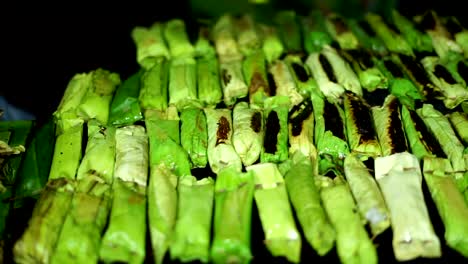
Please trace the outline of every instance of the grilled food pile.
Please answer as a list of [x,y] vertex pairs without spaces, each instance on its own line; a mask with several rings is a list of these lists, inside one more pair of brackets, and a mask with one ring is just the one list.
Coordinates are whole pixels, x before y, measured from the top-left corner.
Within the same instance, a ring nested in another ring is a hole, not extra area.
[[[183,262],[244,263],[261,260],[250,243],[256,230],[251,225],[258,212],[264,250],[273,256],[294,263],[300,262],[305,248],[309,247],[318,258],[335,253],[341,263],[378,263],[381,248],[389,248],[397,261],[444,258],[447,247],[461,259],[468,258],[468,32],[454,17],[443,17],[432,11],[413,17],[405,17],[394,9],[390,18],[370,13],[359,19],[346,18],[336,13],[313,11],[306,17],[289,10],[276,12],[270,24],[260,23],[251,15],[226,14],[209,23],[200,24],[197,39],[189,39],[184,20],[159,21],[148,27],[138,26],[131,33],[140,70],[125,80],[117,73],[102,69],[76,74],[70,81],[51,121],[34,132],[23,156],[9,156],[2,167],[2,197],[12,197],[8,205],[2,204],[1,232],[5,240],[5,220],[10,207],[19,208],[27,197],[37,200],[26,227],[12,244],[12,257],[16,263],[131,263],[177,261]],[[32,124],[25,122],[2,122],[0,134],[1,157],[23,151]],[[390,233],[392,244],[378,244],[379,236]],[[433,224],[435,216],[443,221],[442,231],[437,234]],[[430,214],[428,202],[435,204]],[[23,157],[22,167],[16,157]]]

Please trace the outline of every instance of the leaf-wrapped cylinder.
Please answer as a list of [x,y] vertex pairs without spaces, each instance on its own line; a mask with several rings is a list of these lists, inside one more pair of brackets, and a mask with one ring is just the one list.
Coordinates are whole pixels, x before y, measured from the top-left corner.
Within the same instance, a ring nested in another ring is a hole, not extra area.
[[167,42],[171,56],[172,58],[185,57],[190,57],[194,55],[195,50],[193,46],[190,42],[186,29],[185,23],[183,19],[174,18],[166,22],[163,33],[164,34],[164,38]]
[[263,116],[265,129],[262,149],[260,155],[260,162],[269,162],[278,163],[284,161],[288,158],[288,137],[289,133],[288,124],[288,115],[290,102],[288,96],[276,96],[268,98],[265,102],[265,106]]
[[141,108],[146,109],[154,109],[163,111],[167,108],[168,102],[168,87],[169,67],[169,63],[166,59],[162,58],[158,58],[153,65],[148,70],[144,71],[141,77],[141,87],[139,93],[139,100]]
[[262,111],[259,109],[250,108],[247,102],[238,102],[233,109],[233,126],[232,143],[244,166],[247,166],[251,165],[259,159],[263,144],[264,131]]
[[189,155],[192,167],[199,168],[204,168],[207,164],[208,160],[207,155],[208,141],[207,122],[205,114],[203,110],[199,108],[188,108],[183,110],[182,111],[180,117],[180,137],[181,145]]
[[49,174],[49,180],[61,178],[74,179],[82,157],[82,148],[83,126],[83,122],[74,127],[70,128],[61,134],[56,137],[54,152],[51,166]]
[[136,47],[137,54],[136,55],[138,64],[145,69],[151,68],[155,62],[156,59],[163,57],[169,59],[170,55],[168,47],[166,45],[163,34],[163,30],[164,24],[159,22],[155,22],[149,28],[138,26],[132,29],[131,34],[132,39]]
[[140,79],[143,72],[141,69],[139,72],[135,73],[125,80],[116,90],[113,99],[111,103],[110,108],[109,124],[118,126],[123,125],[131,125],[138,121],[143,119],[143,115],[141,111],[139,100],[140,83]]

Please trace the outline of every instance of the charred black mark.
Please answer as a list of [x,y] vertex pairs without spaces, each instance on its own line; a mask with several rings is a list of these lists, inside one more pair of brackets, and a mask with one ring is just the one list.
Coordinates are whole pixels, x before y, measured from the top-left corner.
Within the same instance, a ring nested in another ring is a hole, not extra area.
[[450,34],[454,35],[464,30],[463,29],[463,28],[455,18],[451,17],[449,17],[446,22],[445,25],[445,27]]
[[434,16],[432,12],[426,12],[423,16],[421,21],[418,23],[417,24],[419,30],[423,31],[427,30],[431,30],[435,29],[436,25],[436,21]]
[[231,80],[232,76],[230,75],[226,69],[223,69],[221,73],[222,79],[225,86],[228,85]]
[[88,134],[88,125],[85,121],[82,127],[82,132],[83,134],[81,142],[81,152],[83,155],[86,151],[87,143],[88,136],[84,136]]
[[217,146],[219,144],[226,143],[224,142],[228,139],[228,135],[231,129],[230,126],[229,122],[226,117],[225,118],[224,116],[220,118],[218,124],[218,128],[216,134],[217,137],[215,146]]
[[357,49],[359,50],[350,50],[348,51],[351,57],[357,61],[361,67],[363,70],[374,67],[374,64],[371,58],[371,55],[369,54],[365,51],[361,49]]
[[429,78],[427,73],[421,64],[416,61],[415,59],[410,56],[399,54],[399,57],[402,62],[411,73],[416,81],[422,85],[426,88],[433,89],[432,87],[433,85]]
[[277,150],[277,137],[279,133],[280,129],[280,125],[278,115],[273,109],[268,115],[266,123],[265,135],[264,144],[264,149],[266,153],[269,153],[274,154]]
[[433,56],[439,56],[433,51],[416,51],[414,52],[417,60],[420,60],[424,58],[424,57]]
[[398,99],[394,99],[388,106],[390,113],[390,123],[387,129],[390,140],[391,150],[392,148],[391,154],[399,153],[404,152],[408,150],[408,148],[404,132],[402,128],[402,124],[400,116],[400,107]]
[[363,90],[364,94],[363,96],[366,102],[371,106],[382,106],[384,102],[386,97],[390,94],[389,89],[377,89],[372,92],[368,92],[366,89]]
[[260,112],[256,112],[252,115],[251,120],[251,127],[254,132],[258,133],[261,131],[262,123],[262,119],[261,121],[262,116],[261,116]]
[[336,178],[337,176],[336,172],[332,170],[327,171],[324,175],[325,176],[332,179]]
[[268,85],[267,80],[265,80],[261,73],[257,71],[255,71],[252,76],[250,81],[249,92],[251,96],[261,88],[263,88],[263,91],[268,95],[270,95],[270,89]]
[[309,80],[309,76],[307,72],[304,67],[301,64],[294,62],[291,65],[293,70],[295,73],[298,79],[302,82],[306,82]]
[[451,73],[443,66],[439,64],[437,64],[434,69],[434,74],[438,77],[444,79],[445,81],[446,82],[450,84],[456,84],[457,82],[453,77]]
[[302,128],[304,120],[308,119],[311,115],[313,111],[313,109],[311,101],[306,99],[298,105],[294,106],[289,113],[289,122],[291,123],[292,127],[292,134],[294,137],[300,135]]
[[346,95],[349,102],[351,111],[352,119],[355,123],[357,128],[358,128],[358,132],[360,136],[359,140],[359,144],[367,141],[376,140],[376,135],[371,114],[370,109],[360,98],[350,92]]
[[268,83],[270,90],[270,96],[272,96],[276,95],[276,91],[277,87],[273,76],[271,73],[268,73],[267,76]]
[[331,18],[331,22],[334,24],[335,28],[337,34],[345,33],[345,32],[349,31],[349,29],[343,18],[342,18],[338,16],[335,16]]
[[464,80],[467,85],[468,83],[468,67],[463,61],[459,61],[457,64],[457,70],[459,74]]
[[328,77],[329,80],[333,82],[337,83],[337,80],[335,75],[333,71],[333,69],[330,63],[326,57],[322,54],[320,54],[319,57],[320,65],[321,63],[322,67],[326,73]]
[[404,78],[404,75],[400,67],[393,61],[389,59],[385,59],[387,60],[384,60],[384,65],[389,72],[390,70],[390,72],[394,78]]
[[337,108],[337,106],[329,102],[325,99],[324,112],[325,127],[325,131],[329,130],[330,131],[331,131],[334,136],[338,137],[343,140],[346,140],[344,133],[344,124],[340,114]]
[[432,133],[430,133],[424,122],[421,118],[415,111],[411,110],[409,110],[410,115],[413,122],[417,131],[419,131],[420,135],[419,137],[421,141],[431,153],[435,154],[437,157],[446,158],[446,154],[443,151],[438,141],[434,136]]
[[376,33],[371,27],[368,23],[368,22],[364,20],[357,21],[359,26],[368,36],[373,37],[377,34]]
[[370,157],[364,161],[363,162],[366,167],[371,173],[372,175],[374,171],[375,160],[371,157]]

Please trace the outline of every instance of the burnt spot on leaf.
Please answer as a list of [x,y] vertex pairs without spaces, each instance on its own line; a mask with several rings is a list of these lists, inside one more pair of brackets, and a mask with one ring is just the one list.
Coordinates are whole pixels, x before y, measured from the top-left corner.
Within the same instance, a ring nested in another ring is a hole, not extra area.
[[337,34],[341,34],[349,31],[349,29],[343,18],[342,18],[338,16],[335,16],[330,19],[333,24],[334,24],[335,30]]
[[320,65],[321,63],[322,67],[327,75],[328,79],[332,82],[333,82],[337,83],[337,79],[335,75],[332,67],[325,55],[321,54],[319,56]]
[[221,73],[221,75],[223,82],[224,86],[227,86],[228,85],[232,78],[232,77],[226,69],[223,69]]
[[270,94],[270,89],[267,81],[260,72],[256,71],[255,71],[252,76],[250,82],[249,90],[249,94],[252,95],[256,93],[261,87],[265,93],[269,96]]
[[276,153],[277,149],[277,139],[280,129],[280,125],[278,115],[276,111],[272,110],[268,115],[266,122],[265,136],[264,143],[264,147],[265,153],[269,153],[272,154]]
[[468,67],[463,61],[459,61],[457,64],[457,70],[459,74],[464,80],[467,85],[468,83]]
[[438,141],[434,136],[428,129],[424,122],[421,118],[415,111],[411,110],[409,110],[410,115],[416,130],[420,133],[419,137],[421,141],[430,152],[438,157],[445,158],[446,158],[446,156],[442,149],[441,145]]
[[273,75],[270,73],[268,73],[267,76],[268,83],[270,90],[270,96],[272,96],[276,95],[277,86],[276,85]]
[[251,126],[252,130],[256,133],[259,133],[261,131],[262,123],[262,118],[261,113],[257,111],[257,112],[254,113],[251,118]]
[[368,36],[372,37],[376,36],[376,33],[368,23],[368,22],[364,20],[361,20],[357,22],[359,26]]
[[418,23],[417,24],[419,30],[423,31],[428,30],[432,30],[436,28],[436,21],[433,13],[429,11],[422,16],[422,20]]
[[390,118],[388,125],[387,130],[390,140],[391,154],[399,153],[404,152],[408,150],[408,148],[404,132],[402,127],[402,123],[400,115],[400,106],[399,101],[395,98],[390,102],[388,107],[390,114]]
[[391,73],[394,78],[404,78],[404,75],[402,70],[395,62],[390,59],[386,59],[385,61],[384,59],[384,65],[387,70]]
[[325,101],[324,109],[325,131],[331,131],[333,135],[343,140],[346,140],[344,132],[344,123],[336,105],[331,103],[326,100]]
[[439,64],[437,64],[434,69],[434,73],[437,77],[442,78],[446,82],[450,84],[456,84],[457,82],[453,77],[451,73],[443,66]]
[[304,121],[310,117],[313,111],[313,109],[311,101],[306,99],[299,104],[294,106],[289,113],[289,121],[292,127],[291,132],[293,137],[299,136],[302,130],[303,124]]
[[217,137],[215,146],[216,146],[223,143],[224,144],[228,139],[229,132],[231,131],[230,124],[226,117],[223,116],[219,119],[218,124],[218,128],[216,133],[216,137]]
[[303,66],[304,65],[302,65],[298,63],[294,62],[291,65],[293,70],[295,74],[299,80],[299,81],[303,82],[307,82],[309,79],[309,75]]
[[367,141],[376,140],[376,134],[370,109],[368,105],[364,101],[354,94],[348,91],[346,95],[348,100],[351,113],[351,117],[358,130],[359,136],[359,144],[363,143]]

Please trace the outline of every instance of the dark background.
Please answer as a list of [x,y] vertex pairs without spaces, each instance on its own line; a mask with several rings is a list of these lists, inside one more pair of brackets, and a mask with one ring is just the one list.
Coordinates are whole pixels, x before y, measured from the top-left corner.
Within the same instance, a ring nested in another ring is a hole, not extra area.
[[[117,4],[105,4],[101,2],[89,3],[81,1],[68,1],[64,4],[42,4],[17,3],[12,6],[1,6],[2,28],[1,35],[2,81],[0,85],[0,95],[4,95],[10,103],[31,112],[39,119],[48,118],[56,108],[71,77],[76,73],[87,72],[100,67],[117,72],[124,79],[137,70],[135,47],[130,36],[131,29],[137,25],[148,26],[159,20],[166,20],[177,17],[184,19],[190,29],[197,28],[193,16],[201,14],[199,9],[193,9],[191,4],[199,1],[166,0],[162,1],[144,2],[134,1]],[[466,26],[466,20],[463,16],[463,2],[451,0],[433,1],[394,1],[403,14],[417,14],[428,8],[432,8],[444,15],[456,15]],[[303,11],[309,1],[277,1],[276,5],[282,8],[293,7]],[[234,8],[228,2],[216,1],[218,10]],[[369,7],[376,1],[360,1]],[[206,1],[207,5],[214,1]]]

